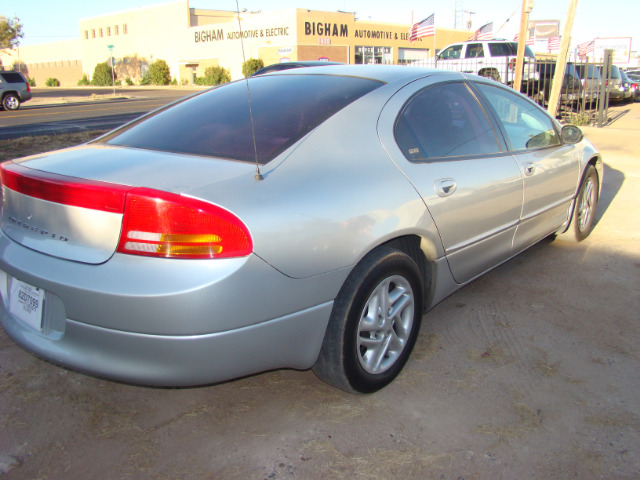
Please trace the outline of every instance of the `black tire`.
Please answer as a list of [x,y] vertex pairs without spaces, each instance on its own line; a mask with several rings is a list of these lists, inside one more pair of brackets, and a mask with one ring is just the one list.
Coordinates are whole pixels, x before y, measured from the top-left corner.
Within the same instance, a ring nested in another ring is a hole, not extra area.
[[[313,367],[314,373],[322,380],[343,390],[353,393],[372,393],[388,385],[402,370],[414,346],[419,330],[422,312],[422,280],[416,263],[405,253],[386,247],[381,247],[368,254],[353,270],[342,287],[335,301],[319,357]],[[386,298],[392,303],[387,309],[373,308]]]
[[559,239],[574,242],[579,242],[588,237],[592,230],[594,223],[599,191],[599,181],[597,171],[593,165],[589,165],[586,170],[581,183],[575,200],[570,224],[566,231],[560,235]]
[[8,111],[16,110],[18,109],[20,105],[20,101],[18,97],[14,94],[7,94],[3,99],[2,104],[4,109]]
[[501,83],[501,79],[500,75],[498,71],[494,69],[488,69],[484,70],[481,70],[479,73],[480,76],[487,78],[489,78],[499,83]]

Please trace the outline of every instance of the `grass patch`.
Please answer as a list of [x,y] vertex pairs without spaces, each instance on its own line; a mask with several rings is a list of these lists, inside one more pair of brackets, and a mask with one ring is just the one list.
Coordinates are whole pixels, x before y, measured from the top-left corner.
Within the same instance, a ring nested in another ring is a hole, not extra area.
[[6,140],[0,140],[0,161],[4,161],[45,152],[69,147],[81,144],[89,141],[105,133],[108,130],[96,130],[94,131],[77,132],[67,134],[36,136],[32,136]]

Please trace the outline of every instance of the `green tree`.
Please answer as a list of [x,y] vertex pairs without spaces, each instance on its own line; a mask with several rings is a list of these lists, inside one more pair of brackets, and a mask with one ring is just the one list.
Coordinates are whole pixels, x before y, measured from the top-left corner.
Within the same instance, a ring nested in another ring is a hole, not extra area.
[[227,70],[220,66],[213,66],[205,69],[205,77],[196,77],[196,84],[201,85],[218,85],[224,83],[230,82],[231,80],[230,72]]
[[170,83],[171,79],[169,67],[165,60],[159,59],[150,65],[149,70],[149,74],[151,78],[151,82],[155,85],[167,85]]
[[11,49],[17,47],[24,35],[22,29],[23,27],[18,18],[14,17],[13,19],[8,19],[4,18],[0,19],[0,48],[7,48]]
[[96,65],[94,72],[92,77],[91,84],[95,86],[112,86],[112,71],[111,67],[108,62],[104,62]]
[[242,68],[242,72],[245,77],[249,77],[256,71],[264,67],[264,63],[262,59],[257,59],[251,58],[244,62],[243,63]]

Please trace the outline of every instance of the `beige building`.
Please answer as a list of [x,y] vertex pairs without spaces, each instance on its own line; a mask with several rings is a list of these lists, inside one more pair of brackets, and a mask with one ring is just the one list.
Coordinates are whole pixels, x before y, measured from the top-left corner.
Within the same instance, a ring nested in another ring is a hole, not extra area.
[[43,86],[48,77],[57,77],[63,85],[73,86],[85,73],[90,79],[97,64],[113,59],[119,79],[124,82],[127,77],[138,84],[150,64],[159,59],[165,60],[178,83],[193,83],[196,76],[203,76],[207,66],[219,65],[229,70],[233,79],[241,78],[243,58],[260,58],[267,65],[279,62],[301,60],[327,60],[348,63],[371,63],[394,64],[426,59],[448,44],[468,39],[469,31],[437,28],[436,36],[409,42],[409,25],[391,24],[357,20],[353,13],[316,11],[304,9],[292,9],[241,13],[190,8],[188,0],[181,0],[82,20],[79,24],[79,40],[30,46],[0,53],[0,58],[5,66],[20,62],[28,76],[35,78],[37,86]]

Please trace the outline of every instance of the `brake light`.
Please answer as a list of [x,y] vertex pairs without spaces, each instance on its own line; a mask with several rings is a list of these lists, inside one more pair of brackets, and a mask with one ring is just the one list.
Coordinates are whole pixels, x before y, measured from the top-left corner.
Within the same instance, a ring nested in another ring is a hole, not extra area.
[[516,64],[516,59],[514,58],[515,59],[511,59],[508,64],[508,68],[511,70],[515,70]]
[[120,253],[168,258],[203,259],[249,256],[253,248],[251,236],[243,222],[227,210],[204,201],[177,194],[141,187],[134,187],[71,177],[38,171],[9,162],[0,165],[0,180],[3,186],[22,194],[47,201],[71,206],[123,214],[122,229],[117,249]]
[[27,89],[27,92],[31,92],[30,85],[27,81],[26,85]]
[[224,258],[250,255],[253,247],[251,237],[246,227],[236,216],[217,206],[195,199],[175,194],[144,188],[136,188],[127,194],[121,238],[117,250],[122,253],[173,258]]
[[47,201],[67,205],[115,213],[122,213],[124,209],[125,195],[132,187],[96,181],[92,181],[44,172],[25,167],[11,162],[5,162],[0,167],[0,176],[2,184],[8,188],[22,194]]

